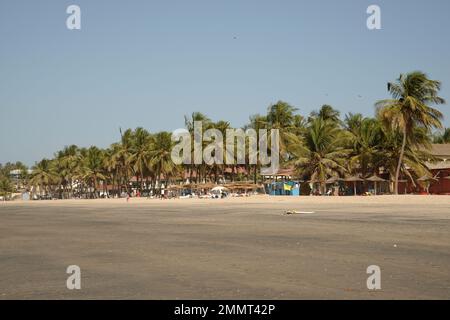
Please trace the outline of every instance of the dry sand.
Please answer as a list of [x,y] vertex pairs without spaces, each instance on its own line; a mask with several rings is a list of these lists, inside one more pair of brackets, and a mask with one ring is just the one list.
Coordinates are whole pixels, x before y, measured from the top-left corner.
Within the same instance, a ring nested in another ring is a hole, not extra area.
[[[313,197],[282,197],[256,196],[215,200],[188,199],[168,200],[131,199],[129,203],[124,199],[44,201],[0,203],[0,299],[290,299],[450,299],[450,196]],[[366,268],[370,265],[379,265],[382,271],[382,290],[370,292],[366,286]],[[70,265],[80,265],[82,272],[82,290],[71,291],[66,288],[66,268]],[[283,215],[286,210],[313,212],[299,215]]]

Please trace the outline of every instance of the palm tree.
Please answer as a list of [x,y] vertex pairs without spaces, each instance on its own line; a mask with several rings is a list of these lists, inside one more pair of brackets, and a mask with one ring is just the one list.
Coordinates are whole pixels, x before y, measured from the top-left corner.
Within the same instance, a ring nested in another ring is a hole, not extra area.
[[40,193],[41,195],[43,190],[48,194],[50,186],[57,181],[57,177],[53,169],[52,165],[52,161],[47,159],[43,159],[33,167],[29,183],[35,187],[39,187]]
[[58,156],[51,161],[51,163],[52,169],[55,174],[56,180],[55,179],[55,184],[57,184],[57,189],[59,196],[60,200],[64,198],[68,183],[68,172],[65,167],[63,161],[62,157]]
[[351,113],[346,114],[345,117],[344,124],[344,128],[351,133],[355,135],[357,134],[358,129],[361,125],[364,119],[363,115],[359,113],[354,114],[350,112]]
[[158,180],[160,192],[162,185],[162,176],[164,176],[166,183],[166,187],[169,180],[170,176],[175,175],[177,167],[172,160],[171,153],[174,143],[171,138],[171,133],[167,132],[159,132],[154,135],[154,141],[153,146],[149,154],[149,166],[155,168],[156,176]]
[[267,116],[266,118],[271,127],[276,128],[283,128],[288,127],[292,125],[294,120],[294,114],[298,109],[283,101],[278,101],[278,102],[268,107]]
[[278,101],[276,104],[269,106],[267,113],[266,119],[267,123],[267,129],[278,129],[280,138],[279,144],[280,152],[284,159],[288,159],[290,155],[289,154],[288,145],[292,144],[296,137],[295,133],[298,129],[297,125],[299,125],[299,118],[295,114],[298,110],[298,109],[283,101]]
[[323,105],[319,111],[315,111],[311,112],[309,119],[309,121],[311,121],[315,118],[321,118],[324,120],[326,120],[336,124],[340,123],[340,112],[329,105]]
[[[208,130],[213,124],[211,120],[204,114],[200,112],[193,112],[190,117],[185,116],[185,125],[187,129],[191,135],[191,141],[195,141],[194,132],[194,128],[195,122],[202,122],[202,131],[200,134],[203,136],[204,131]],[[202,164],[196,165],[193,160],[189,170],[189,179],[191,183],[194,170],[196,171],[196,182],[198,183],[202,181],[202,174],[205,170],[205,166],[206,165]],[[203,148],[208,144],[203,140]],[[194,150],[192,142],[192,154]],[[192,155],[191,159],[194,159],[194,156]]]
[[297,114],[295,114],[293,120],[293,124],[291,130],[294,135],[304,135],[306,131],[307,123],[306,119],[301,115]]
[[115,158],[117,168],[119,168],[121,177],[121,181],[125,186],[127,193],[130,193],[129,186],[129,178],[133,173],[133,165],[132,161],[133,151],[133,140],[134,138],[132,129],[127,129],[123,134],[121,130],[121,139],[120,143],[115,146],[114,151],[113,157]]
[[73,179],[76,173],[76,169],[79,164],[80,159],[79,156],[79,151],[77,145],[70,145],[72,146],[67,146],[62,150],[57,152],[53,161],[52,160],[52,165],[54,166],[53,170],[58,177],[58,183],[62,189],[60,189],[61,193],[61,198],[64,195],[72,193],[73,183]]
[[[118,143],[113,143],[109,148],[105,150],[104,165],[107,174],[112,184],[113,193],[116,189],[119,196],[121,191],[120,189],[121,183],[120,169],[121,171],[119,152],[122,146]],[[116,181],[117,183],[117,190],[116,188]]]
[[[218,180],[219,172],[220,171],[222,178],[225,179],[225,164],[214,164],[210,171],[211,174],[214,174],[214,180],[217,184]],[[230,129],[231,127],[230,123],[226,121],[221,120],[212,124],[212,127],[220,131],[223,137],[226,137],[226,133],[227,129]],[[211,177],[210,180],[212,181]]]
[[346,116],[345,123],[345,128],[349,135],[349,147],[352,151],[349,163],[349,171],[353,170],[360,171],[363,177],[370,173],[378,174],[378,167],[376,160],[380,151],[380,147],[383,143],[383,135],[381,125],[376,119],[370,118],[365,118],[360,114],[355,115],[350,113],[350,114]]
[[395,174],[395,181],[394,192],[398,195],[398,182],[405,151],[408,141],[413,135],[415,127],[421,127],[429,132],[433,128],[442,128],[441,119],[444,117],[440,111],[427,104],[444,104],[445,100],[437,95],[442,84],[439,81],[431,80],[422,72],[417,71],[407,74],[401,74],[395,83],[388,83],[387,89],[394,99],[382,100],[376,103],[377,113],[384,125],[392,130],[400,130],[402,137],[402,143]]
[[99,180],[104,181],[106,180],[104,162],[104,151],[94,146],[93,146],[88,149],[84,159],[85,170],[83,176],[84,179],[91,188],[93,197],[96,198],[97,196],[97,188]]
[[144,186],[144,173],[147,168],[147,165],[149,161],[149,155],[152,145],[151,136],[148,131],[140,127],[135,130],[133,138],[133,144],[132,153],[129,160],[133,165],[133,169],[135,172],[137,178],[140,178],[140,190],[142,193]]
[[294,157],[292,161],[298,171],[305,177],[309,177],[313,181],[319,182],[324,193],[325,191],[325,182],[327,178],[332,176],[343,175],[346,170],[345,165],[350,150],[344,149],[344,145],[342,131],[332,122],[319,117],[312,120],[308,126],[306,134],[300,143],[293,144],[290,149]]
[[[416,186],[413,175],[417,178],[426,175],[431,175],[425,162],[434,160],[433,156],[427,151],[425,151],[431,147],[431,137],[425,129],[416,127],[409,138],[410,143],[406,144],[403,154],[403,158],[400,172],[404,177],[408,177],[414,186]],[[403,137],[401,131],[397,130],[394,131],[384,127],[382,130],[383,137],[379,147],[379,151],[374,160],[376,166],[385,168],[389,173],[394,173],[398,164],[398,160],[399,156],[402,151],[402,147]]]
[[450,128],[447,128],[443,130],[442,134],[438,135],[437,134],[434,138],[434,143],[441,144],[443,144],[450,143]]
[[0,196],[1,196],[6,200],[13,191],[13,189],[14,189],[10,179],[4,176],[0,176]]
[[[249,123],[244,127],[245,131],[247,129],[252,129],[256,131],[259,137],[259,130],[266,129],[267,129],[268,123],[267,116],[263,116],[259,114],[254,114],[256,115],[251,115],[249,118]],[[258,170],[261,166],[259,159],[259,149],[257,152],[257,163],[258,164],[254,165],[253,172],[253,181],[255,185],[257,182],[257,174]],[[295,118],[297,116],[294,116],[294,123],[296,123],[295,120],[299,118]]]

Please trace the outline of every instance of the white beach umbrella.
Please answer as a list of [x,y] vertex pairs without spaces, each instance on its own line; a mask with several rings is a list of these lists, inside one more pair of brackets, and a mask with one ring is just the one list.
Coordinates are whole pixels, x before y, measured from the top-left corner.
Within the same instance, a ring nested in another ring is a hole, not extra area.
[[225,190],[229,190],[226,187],[222,186],[219,186],[212,188],[211,191],[216,193],[220,193],[224,191]]

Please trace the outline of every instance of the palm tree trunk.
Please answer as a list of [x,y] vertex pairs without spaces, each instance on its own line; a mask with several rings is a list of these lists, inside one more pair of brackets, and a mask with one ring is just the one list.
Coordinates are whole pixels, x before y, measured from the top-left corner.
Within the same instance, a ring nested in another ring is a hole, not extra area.
[[70,182],[69,189],[69,198],[73,198],[73,180],[71,177],[69,184]]
[[93,183],[94,189],[93,187],[94,194],[95,195],[93,195],[96,200],[97,196],[97,178],[94,178]]
[[405,148],[406,146],[406,129],[405,127],[402,131],[403,135],[402,147],[401,148],[399,159],[396,170],[395,181],[394,189],[395,195],[398,195],[399,179],[400,171],[403,160]]
[[125,184],[127,194],[130,194],[131,193],[129,189],[129,185],[128,172],[128,168],[125,167],[125,182],[126,186]]

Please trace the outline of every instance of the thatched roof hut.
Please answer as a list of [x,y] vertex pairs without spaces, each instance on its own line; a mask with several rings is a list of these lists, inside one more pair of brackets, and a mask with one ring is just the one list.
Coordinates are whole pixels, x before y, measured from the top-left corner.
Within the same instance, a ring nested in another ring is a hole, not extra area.
[[374,175],[370,177],[365,179],[367,181],[373,182],[374,184],[375,196],[377,193],[377,183],[380,182],[386,182],[388,181],[380,177],[375,174],[376,175]]
[[340,181],[343,181],[343,179],[339,177],[332,177],[325,181],[326,184],[333,184]]

